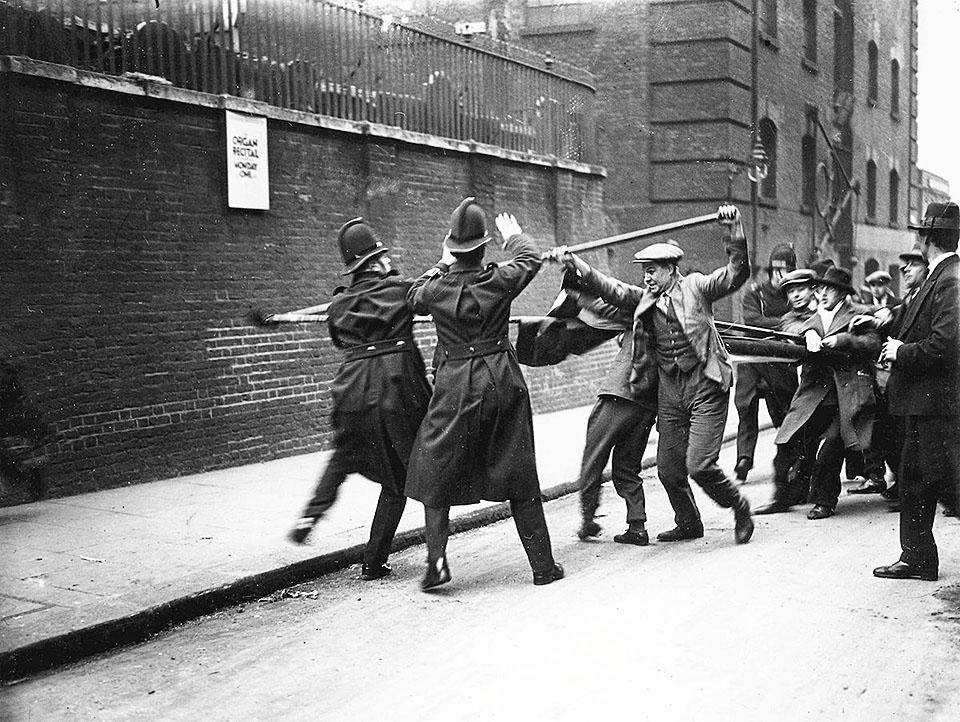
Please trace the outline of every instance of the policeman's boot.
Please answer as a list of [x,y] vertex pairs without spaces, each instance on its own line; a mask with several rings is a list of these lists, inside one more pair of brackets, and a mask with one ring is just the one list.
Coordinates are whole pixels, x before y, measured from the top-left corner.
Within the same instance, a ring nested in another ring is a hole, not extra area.
[[742,496],[734,508],[735,524],[735,539],[737,544],[746,544],[750,539],[754,531],[754,525],[749,504],[746,498]]
[[319,517],[309,516],[302,516],[298,521],[294,528],[287,534],[289,541],[300,546],[305,543],[307,538],[311,532]]

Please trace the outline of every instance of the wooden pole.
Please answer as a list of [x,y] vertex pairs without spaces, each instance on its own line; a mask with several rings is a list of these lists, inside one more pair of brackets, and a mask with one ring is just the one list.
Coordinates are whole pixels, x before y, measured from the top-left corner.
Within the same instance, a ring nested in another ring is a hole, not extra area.
[[568,247],[569,252],[582,252],[615,245],[627,242],[706,224],[716,222],[719,215],[715,212],[708,214],[655,226],[614,236],[607,237],[574,245]]

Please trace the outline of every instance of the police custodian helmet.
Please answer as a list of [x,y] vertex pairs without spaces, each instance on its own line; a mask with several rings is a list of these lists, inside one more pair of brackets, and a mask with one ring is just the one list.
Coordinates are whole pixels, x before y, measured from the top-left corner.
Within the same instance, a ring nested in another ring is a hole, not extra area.
[[338,241],[344,264],[344,269],[341,273],[342,277],[353,273],[370,259],[388,252],[389,248],[376,238],[372,230],[364,221],[361,216],[350,220],[341,226],[338,233]]

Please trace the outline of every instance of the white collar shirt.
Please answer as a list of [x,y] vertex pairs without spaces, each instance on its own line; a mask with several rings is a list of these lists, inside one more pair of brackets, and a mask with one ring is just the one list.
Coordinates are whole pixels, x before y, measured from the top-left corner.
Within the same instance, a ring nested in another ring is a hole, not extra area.
[[940,256],[929,264],[928,277],[932,275],[936,267],[945,260],[950,257],[959,255],[955,252],[949,252]]
[[817,314],[819,314],[823,328],[824,334],[828,333],[835,317],[845,302],[846,301],[841,301],[831,310],[827,310],[822,307],[818,308]]

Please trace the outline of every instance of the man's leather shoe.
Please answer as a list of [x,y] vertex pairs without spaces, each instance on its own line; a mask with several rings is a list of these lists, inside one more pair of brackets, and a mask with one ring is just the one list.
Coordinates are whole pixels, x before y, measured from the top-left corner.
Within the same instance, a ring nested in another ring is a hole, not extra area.
[[828,518],[834,515],[834,510],[829,507],[822,505],[815,505],[809,512],[806,517],[810,520],[816,520]]
[[749,504],[744,498],[740,505],[734,509],[735,521],[735,539],[737,544],[744,544],[748,542],[752,536],[755,528]]
[[960,511],[955,508],[944,506],[942,514],[947,517],[960,517]]
[[624,533],[615,535],[613,540],[617,543],[637,545],[638,546],[647,546],[649,543],[649,538],[647,530],[637,531],[628,529]]
[[737,479],[742,482],[746,480],[749,472],[752,468],[753,465],[751,459],[744,457],[740,457],[734,467],[734,471]]
[[885,499],[889,501],[894,501],[899,499],[899,488],[897,482],[893,482],[888,488],[881,492],[881,496]]
[[578,538],[583,541],[600,536],[602,532],[602,527],[596,522],[592,520],[588,520],[584,519],[577,533]]
[[316,518],[304,516],[299,519],[296,525],[287,535],[289,541],[295,544],[300,545],[304,544],[307,538],[311,532],[316,521]]
[[451,581],[451,576],[445,555],[433,563],[428,565],[426,573],[421,582],[421,590],[426,591]]
[[563,567],[559,564],[554,563],[552,569],[542,572],[533,572],[533,581],[534,585],[546,585],[558,580],[562,579],[565,575]]
[[938,581],[938,569],[925,569],[899,561],[891,565],[878,567],[873,570],[873,575],[880,578],[895,579],[915,579],[927,581]]
[[363,563],[361,570],[361,580],[368,581],[376,580],[391,574],[392,570],[390,566],[386,564],[368,565]]
[[851,494],[880,494],[884,492],[886,488],[885,481],[877,479],[867,479],[857,487],[849,489],[846,493]]
[[778,501],[774,501],[758,508],[753,511],[753,515],[764,515],[782,513],[791,511],[793,505]]
[[704,536],[703,525],[683,528],[677,527],[667,531],[657,534],[657,540],[664,542],[673,542],[685,540],[698,539]]

